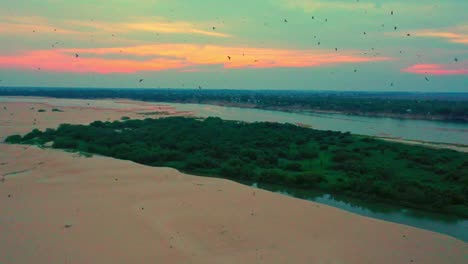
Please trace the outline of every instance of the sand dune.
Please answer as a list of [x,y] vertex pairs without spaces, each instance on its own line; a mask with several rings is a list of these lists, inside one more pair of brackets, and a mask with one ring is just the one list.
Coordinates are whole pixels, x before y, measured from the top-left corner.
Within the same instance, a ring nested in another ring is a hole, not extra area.
[[[468,263],[468,244],[447,236],[414,228],[355,215],[335,208],[248,187],[226,180],[185,175],[173,169],[148,167],[131,162],[96,156],[85,158],[72,153],[29,146],[0,144],[0,175],[6,175],[0,185],[0,263],[357,263]],[[25,133],[33,128],[31,121],[36,118],[38,128],[55,127],[61,123],[88,123],[95,120],[118,119],[123,115],[135,118],[144,118],[133,112],[120,112],[110,109],[101,110],[97,105],[93,109],[63,108],[65,112],[52,112],[38,113],[29,108],[39,106],[31,103],[0,103],[0,138],[16,133]]]

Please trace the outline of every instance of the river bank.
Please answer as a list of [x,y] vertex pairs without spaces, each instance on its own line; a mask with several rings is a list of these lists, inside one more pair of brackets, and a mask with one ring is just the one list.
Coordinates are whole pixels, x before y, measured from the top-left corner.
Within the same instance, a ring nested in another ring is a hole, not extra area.
[[293,105],[285,107],[269,106],[265,106],[256,104],[248,103],[236,103],[221,101],[196,101],[188,102],[186,101],[182,102],[175,102],[178,103],[191,103],[196,104],[196,103],[220,106],[230,107],[249,108],[292,113],[327,114],[333,114],[350,115],[366,117],[391,118],[397,119],[408,120],[417,120],[436,121],[453,122],[468,123],[468,116],[455,118],[439,115],[435,115],[427,114],[425,115],[408,113],[402,114],[393,113],[385,112],[371,112],[349,111],[339,111],[323,109],[313,109],[306,107],[298,105]]

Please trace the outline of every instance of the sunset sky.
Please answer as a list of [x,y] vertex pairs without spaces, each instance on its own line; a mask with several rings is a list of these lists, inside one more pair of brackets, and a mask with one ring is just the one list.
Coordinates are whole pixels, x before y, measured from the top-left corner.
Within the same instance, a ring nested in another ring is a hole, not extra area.
[[241,0],[231,1],[209,0],[118,0],[110,1],[8,0],[1,3],[0,16],[0,86],[146,88],[182,88],[267,89],[342,90],[468,92],[468,0],[373,1],[361,0]]

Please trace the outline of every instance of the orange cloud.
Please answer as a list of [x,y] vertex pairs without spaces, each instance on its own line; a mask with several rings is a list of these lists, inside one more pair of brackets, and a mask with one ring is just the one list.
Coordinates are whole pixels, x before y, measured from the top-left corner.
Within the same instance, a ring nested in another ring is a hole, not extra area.
[[413,32],[412,33],[413,36],[420,37],[428,37],[445,39],[451,42],[455,43],[468,44],[468,25],[460,25],[462,26],[458,26],[444,30],[424,30]]
[[419,74],[442,75],[468,75],[468,61],[464,62],[451,64],[416,64],[406,68],[401,71],[415,74]]
[[196,25],[188,22],[182,21],[168,22],[161,18],[142,18],[134,19],[128,22],[113,22],[91,21],[70,20],[60,21],[60,27],[54,26],[52,22],[45,18],[34,16],[26,17],[18,16],[0,17],[0,34],[4,34],[33,33],[33,31],[40,33],[48,33],[74,34],[79,35],[87,32],[113,34],[111,33],[146,32],[150,32],[172,34],[190,34],[224,38],[231,37],[231,35],[212,30],[210,26],[204,25],[207,30],[203,30],[200,25]]
[[[44,70],[63,72],[93,72],[105,74],[110,73],[129,73],[141,71],[155,71],[171,69],[187,70],[197,66],[210,65],[219,65],[225,68],[285,68],[314,67],[350,63],[362,63],[376,61],[385,61],[391,59],[386,57],[363,57],[349,52],[335,53],[325,52],[321,50],[295,50],[237,47],[231,47],[208,45],[182,44],[160,44],[152,45],[112,48],[66,49],[58,49],[50,51],[43,50],[33,51],[23,54],[12,56],[0,56],[0,68],[12,68],[35,69],[39,67]],[[111,56],[126,56],[130,58],[137,56],[139,60],[131,59],[110,59]],[[79,54],[80,58],[74,58],[75,53]],[[142,60],[142,57],[150,57],[146,60]]]
[[87,21],[69,20],[64,22],[72,27],[76,27],[94,29],[111,33],[122,33],[139,31],[146,32],[177,34],[188,34],[203,35],[215,37],[220,37],[224,38],[231,37],[231,35],[211,30],[204,30],[200,29],[200,26],[187,22],[181,21],[171,22],[167,22],[160,18],[154,18],[152,19],[147,18],[138,20],[130,22],[121,22],[117,23],[97,21]]

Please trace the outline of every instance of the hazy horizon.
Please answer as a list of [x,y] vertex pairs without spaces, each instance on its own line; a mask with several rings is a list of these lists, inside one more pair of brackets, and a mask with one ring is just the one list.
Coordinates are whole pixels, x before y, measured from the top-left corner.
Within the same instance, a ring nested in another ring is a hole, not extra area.
[[186,88],[256,90],[264,89],[273,90],[354,91],[387,92],[468,92],[468,20],[464,10],[468,10],[468,2],[459,0],[405,2],[397,0],[359,1],[268,0],[259,2],[249,1],[224,2],[209,0],[196,2],[181,0],[152,0],[136,2],[125,0],[106,2],[83,1],[77,2],[47,0],[43,1],[22,0],[4,3],[0,12],[0,87],[68,87],[91,88]]

